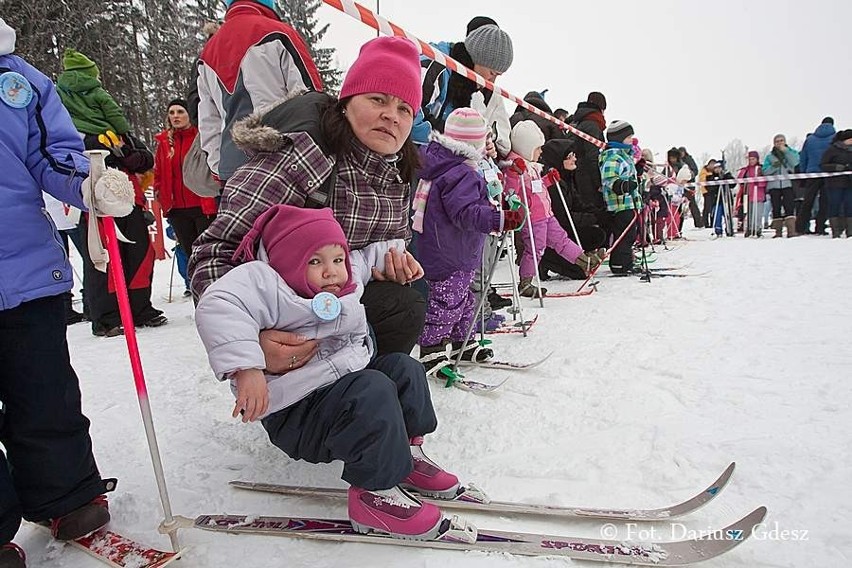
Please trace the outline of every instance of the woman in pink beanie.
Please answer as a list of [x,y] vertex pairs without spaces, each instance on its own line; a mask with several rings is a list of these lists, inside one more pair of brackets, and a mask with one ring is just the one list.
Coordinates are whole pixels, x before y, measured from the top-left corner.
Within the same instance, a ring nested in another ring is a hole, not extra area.
[[[359,250],[351,251],[342,229],[330,209],[309,209],[277,204],[258,217],[233,256],[245,262],[209,286],[201,296],[195,315],[196,325],[217,379],[229,380],[236,399],[233,416],[242,415],[243,422],[260,420],[272,443],[293,458],[315,463],[343,461],[343,479],[349,483],[349,518],[359,532],[377,531],[405,538],[431,539],[444,535],[443,516],[438,506],[418,500],[418,494],[451,499],[460,493],[459,479],[430,460],[422,451],[423,436],[435,431],[437,424],[424,367],[407,353],[393,353],[377,356],[361,297],[372,276],[381,272],[387,251],[406,247],[401,239],[373,243]],[[268,371],[258,335],[261,329],[285,330],[316,341],[319,350],[305,363],[291,358],[287,374]],[[475,541],[475,532],[463,532]]]
[[[412,176],[420,160],[409,138],[416,109],[420,108],[421,86],[419,55],[413,43],[406,39],[382,37],[367,42],[346,75],[338,99],[326,93],[307,92],[285,100],[265,112],[252,115],[233,126],[232,139],[251,159],[228,180],[224,190],[217,218],[196,242],[189,266],[193,292],[196,298],[212,283],[240,263],[232,257],[258,217],[276,203],[307,208],[328,207],[341,226],[350,247],[355,251],[376,242],[410,238],[409,215]],[[408,285],[421,267],[400,250],[388,252],[382,281],[369,282],[361,299],[377,340],[377,353],[410,352],[418,339],[425,317],[425,300]],[[294,355],[300,362],[311,359],[317,344],[280,331],[266,330],[260,340],[270,370],[285,372]]]

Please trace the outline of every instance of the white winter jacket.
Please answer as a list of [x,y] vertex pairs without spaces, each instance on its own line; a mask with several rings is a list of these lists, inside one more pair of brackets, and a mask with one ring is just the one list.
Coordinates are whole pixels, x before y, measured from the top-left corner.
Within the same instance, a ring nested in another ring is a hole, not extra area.
[[[342,312],[334,321],[324,321],[313,312],[310,299],[301,298],[264,260],[248,262],[231,270],[207,288],[200,298],[195,314],[196,326],[217,379],[227,380],[237,371],[245,369],[265,369],[265,359],[259,343],[259,335],[262,330],[273,329],[297,333],[318,342],[318,351],[311,361],[299,368],[282,375],[266,374],[269,393],[269,409],[262,417],[268,416],[297,402],[316,390],[332,383],[348,373],[364,369],[376,351],[369,333],[365,310],[360,301],[365,285],[370,280],[372,266],[383,272],[385,253],[392,247],[400,251],[405,249],[404,240],[378,242],[349,254],[356,290],[340,298]],[[266,258],[262,247],[258,258]],[[236,387],[232,379],[231,389],[236,395]]]

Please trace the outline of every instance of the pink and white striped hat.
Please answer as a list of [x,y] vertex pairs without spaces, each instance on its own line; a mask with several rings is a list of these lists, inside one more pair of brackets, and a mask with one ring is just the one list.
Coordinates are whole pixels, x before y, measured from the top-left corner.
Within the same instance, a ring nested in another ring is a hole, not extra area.
[[483,153],[485,148],[488,129],[485,120],[479,112],[471,108],[463,107],[454,110],[445,121],[444,135],[455,140],[471,145],[475,149]]

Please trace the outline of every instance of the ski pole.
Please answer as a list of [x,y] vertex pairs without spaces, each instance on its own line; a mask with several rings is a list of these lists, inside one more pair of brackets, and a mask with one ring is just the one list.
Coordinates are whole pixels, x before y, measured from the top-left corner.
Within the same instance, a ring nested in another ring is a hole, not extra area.
[[558,182],[557,181],[556,187],[556,191],[559,195],[563,206],[569,221],[571,227],[575,237],[576,243],[581,249],[585,250],[580,240],[579,234],[576,227],[571,213],[567,205],[567,202],[562,192]]
[[540,307],[544,307],[542,289],[539,270],[539,260],[537,257],[536,248],[530,204],[527,202],[525,190],[526,188],[524,180],[524,171],[520,173],[521,190],[521,197],[525,210],[525,214],[530,240],[531,253],[534,265],[534,273],[533,277],[536,283],[538,289],[537,294],[540,301]]
[[599,268],[603,265],[605,260],[609,257],[611,253],[621,242],[625,237],[629,231],[636,222],[638,218],[634,209],[634,217],[624,230],[615,241],[611,247],[605,252],[604,256],[601,260],[601,263],[591,271],[587,278],[580,286],[575,293],[582,291],[587,286],[594,276]]
[[[177,535],[178,525],[173,515],[167,490],[164,472],[154,427],[153,419],[136,336],[131,306],[129,300],[123,266],[119,250],[114,219],[110,217],[103,217],[102,221],[109,254],[108,268],[114,285],[130,361],[145,431],[161,502],[165,517],[161,527],[169,536],[174,552],[181,551]],[[105,170],[105,156],[110,153],[102,150],[85,151],[90,160],[90,183],[95,184]]]
[[175,270],[176,260],[176,254],[172,254],[172,260],[170,272],[169,285],[168,303],[172,303],[173,283],[173,278]]

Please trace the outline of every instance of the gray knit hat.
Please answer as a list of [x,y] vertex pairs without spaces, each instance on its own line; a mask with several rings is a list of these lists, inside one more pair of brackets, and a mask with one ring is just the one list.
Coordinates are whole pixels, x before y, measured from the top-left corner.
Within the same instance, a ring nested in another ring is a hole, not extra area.
[[507,33],[495,25],[489,24],[474,29],[464,40],[464,44],[474,63],[491,69],[498,73],[505,73],[511,65],[513,60],[513,48],[511,39]]
[[606,130],[606,137],[608,142],[623,142],[628,137],[632,137],[635,133],[633,128],[627,121],[613,121]]

